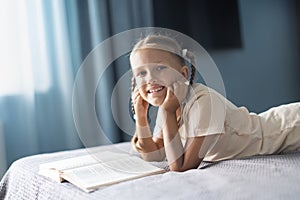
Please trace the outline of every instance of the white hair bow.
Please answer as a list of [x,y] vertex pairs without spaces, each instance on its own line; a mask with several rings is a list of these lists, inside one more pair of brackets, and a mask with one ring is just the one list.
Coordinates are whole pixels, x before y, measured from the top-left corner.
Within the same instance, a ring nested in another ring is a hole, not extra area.
[[182,52],[182,56],[185,58],[187,56],[187,52],[188,50],[187,49],[183,49]]

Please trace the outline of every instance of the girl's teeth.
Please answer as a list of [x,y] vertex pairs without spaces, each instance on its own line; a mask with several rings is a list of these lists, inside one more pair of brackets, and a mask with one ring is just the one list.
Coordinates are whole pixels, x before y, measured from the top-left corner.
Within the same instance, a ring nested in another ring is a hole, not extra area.
[[161,90],[163,88],[161,87],[153,90],[149,90],[150,93],[157,92]]

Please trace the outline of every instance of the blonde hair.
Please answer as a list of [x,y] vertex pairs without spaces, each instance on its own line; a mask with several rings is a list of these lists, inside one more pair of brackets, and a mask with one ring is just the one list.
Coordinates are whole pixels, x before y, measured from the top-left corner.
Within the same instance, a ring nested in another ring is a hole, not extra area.
[[[196,70],[195,67],[195,58],[194,54],[190,51],[186,49],[183,49],[181,45],[174,39],[170,37],[164,35],[154,34],[150,34],[135,44],[132,51],[130,55],[130,60],[132,56],[132,55],[138,51],[138,50],[145,49],[157,49],[165,51],[170,53],[176,57],[181,65],[185,66],[187,60],[191,65],[190,84],[191,85],[193,84]],[[131,140],[132,145],[135,150],[139,152],[143,149],[137,146],[138,138],[135,132]],[[132,83],[131,90],[133,93],[135,86],[135,80],[133,76],[131,81]],[[132,113],[135,114],[133,104],[131,101],[132,107],[131,105]]]

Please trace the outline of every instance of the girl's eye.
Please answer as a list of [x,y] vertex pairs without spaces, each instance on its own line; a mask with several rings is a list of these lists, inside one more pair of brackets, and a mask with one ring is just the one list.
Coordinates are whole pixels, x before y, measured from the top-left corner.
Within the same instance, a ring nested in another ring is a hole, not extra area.
[[139,72],[138,72],[136,76],[138,77],[142,77],[146,75],[146,71],[141,71]]
[[160,65],[161,66],[157,66],[156,70],[157,68],[157,71],[160,71],[167,68],[166,66]]

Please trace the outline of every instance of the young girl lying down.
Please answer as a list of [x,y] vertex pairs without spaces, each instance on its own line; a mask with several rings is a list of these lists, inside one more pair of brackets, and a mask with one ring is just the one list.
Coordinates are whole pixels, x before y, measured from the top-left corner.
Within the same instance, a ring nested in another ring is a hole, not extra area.
[[[146,161],[159,161],[167,158],[170,170],[175,171],[184,171],[190,169],[197,168],[202,160],[209,161],[216,161],[247,157],[254,155],[269,154],[291,151],[300,150],[300,103],[294,103],[273,108],[260,114],[251,113],[244,107],[237,107],[220,94],[204,85],[194,82],[195,67],[191,65],[191,73],[185,61],[190,60],[194,64],[194,55],[188,50],[184,49],[173,39],[166,36],[153,34],[139,41],[134,47],[129,58],[133,74],[132,83],[132,105],[136,121],[136,132],[132,139],[133,146],[142,156]],[[153,135],[150,130],[147,115],[149,104],[159,107]]]

